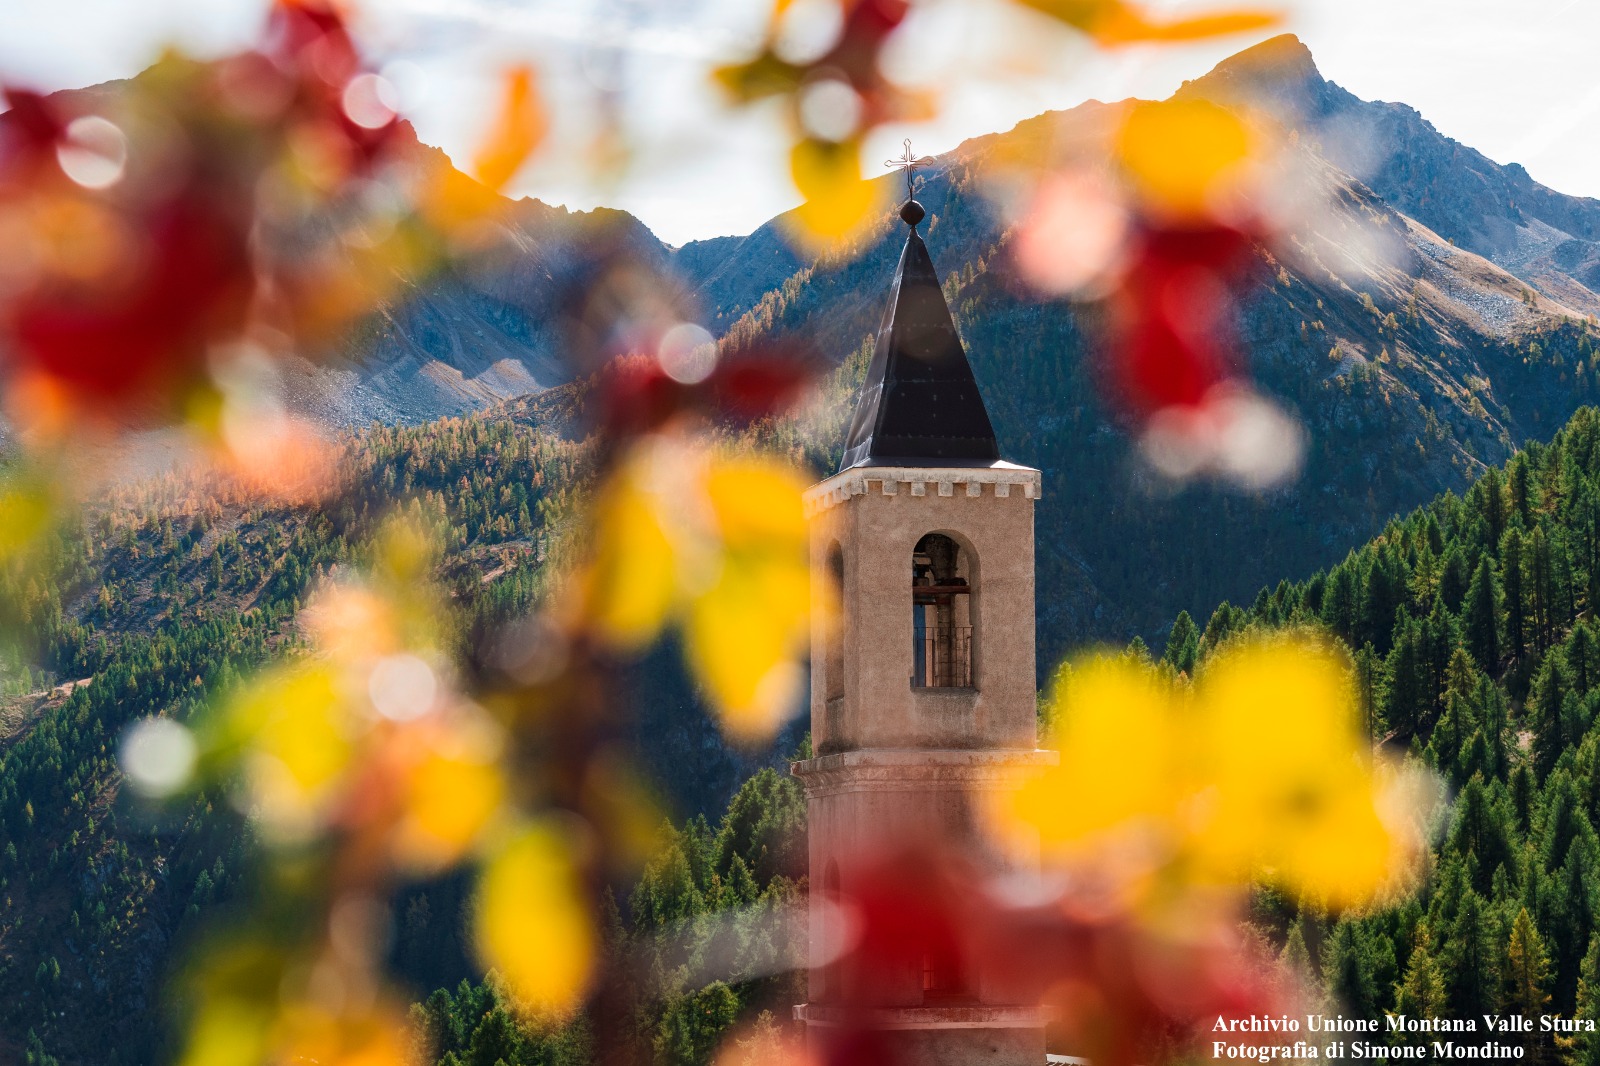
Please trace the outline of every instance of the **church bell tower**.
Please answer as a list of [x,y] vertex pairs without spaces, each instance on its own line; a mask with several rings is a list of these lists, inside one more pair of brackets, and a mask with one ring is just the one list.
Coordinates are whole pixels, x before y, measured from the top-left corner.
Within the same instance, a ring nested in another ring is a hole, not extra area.
[[995,870],[1010,862],[985,843],[976,807],[989,790],[1016,787],[1022,774],[1054,756],[1036,750],[1033,510],[1040,493],[1040,471],[1004,461],[919,226],[924,208],[909,198],[900,214],[909,229],[837,473],[805,494],[815,572],[832,575],[840,591],[840,616],[813,632],[811,718],[814,758],[793,765],[806,788],[809,815],[812,961],[807,1003],[795,1009],[814,1037],[844,1024],[871,1029],[892,1045],[900,1062],[948,1065],[1040,1066],[1044,1061],[1043,1019],[1037,1005],[1014,1001],[999,975],[963,971],[967,964],[917,950],[869,983],[826,963],[827,945],[838,940],[841,910],[830,902],[849,899],[853,878],[875,857],[923,840]]

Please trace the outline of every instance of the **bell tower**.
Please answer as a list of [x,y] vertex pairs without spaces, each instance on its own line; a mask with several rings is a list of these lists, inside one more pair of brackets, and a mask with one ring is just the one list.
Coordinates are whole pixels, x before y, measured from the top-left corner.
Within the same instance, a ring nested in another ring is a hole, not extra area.
[[980,973],[930,946],[875,972],[870,982],[826,962],[844,912],[833,901],[849,902],[853,878],[873,857],[921,841],[995,870],[1010,862],[985,844],[975,809],[986,791],[1015,787],[1029,768],[1054,759],[1036,749],[1033,510],[1040,491],[1040,472],[1001,460],[992,426],[918,226],[925,211],[909,198],[900,214],[908,230],[871,361],[849,429],[840,470],[805,495],[815,573],[831,573],[840,592],[840,616],[813,632],[811,718],[814,758],[793,765],[806,788],[809,814],[812,960],[807,1003],[795,1009],[811,1032],[847,1024],[874,1030],[907,1064],[1041,1066],[1045,1055],[1041,1011],[1006,990],[1002,976]]

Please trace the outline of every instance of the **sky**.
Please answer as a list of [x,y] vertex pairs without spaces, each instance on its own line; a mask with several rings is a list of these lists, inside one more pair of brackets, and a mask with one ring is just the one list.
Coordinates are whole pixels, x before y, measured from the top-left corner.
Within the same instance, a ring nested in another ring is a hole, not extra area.
[[[601,205],[631,210],[668,243],[750,231],[798,201],[786,174],[782,128],[772,112],[730,110],[707,85],[706,68],[748,54],[759,43],[769,0],[363,0],[356,25],[363,47],[394,85],[422,140],[442,147],[458,162],[468,159],[490,111],[499,73],[512,63],[533,62],[555,119],[551,141],[509,191],[582,210]],[[1445,133],[1499,161],[1522,163],[1535,179],[1563,192],[1600,197],[1600,85],[1591,50],[1600,37],[1600,0],[1283,0],[1284,28],[1308,43],[1323,74],[1362,98],[1407,102]],[[881,129],[867,147],[869,173],[911,136],[918,155],[946,152],[968,137],[1001,130],[1044,110],[1068,108],[1090,98],[1161,97],[1255,39],[1232,38],[1189,46],[1101,52],[1004,0],[919,0],[887,62],[896,80],[942,90],[941,115],[933,122]],[[246,45],[259,26],[268,0],[0,0],[0,81],[45,89],[74,87],[135,74],[170,44],[199,55],[222,54]],[[615,109],[632,153],[620,176],[596,179],[594,135],[602,105]],[[791,28],[798,45],[827,31],[827,0],[797,0]],[[1156,10],[1194,12],[1216,5],[1199,0],[1150,0]]]

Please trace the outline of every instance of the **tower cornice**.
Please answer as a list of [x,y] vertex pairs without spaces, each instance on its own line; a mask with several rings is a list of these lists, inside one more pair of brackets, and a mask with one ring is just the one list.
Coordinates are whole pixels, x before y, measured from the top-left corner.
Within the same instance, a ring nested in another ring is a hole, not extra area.
[[1019,487],[1025,499],[1038,500],[1042,490],[1042,476],[1039,470],[1002,461],[989,464],[966,466],[861,466],[842,471],[808,489],[803,498],[806,517],[814,517],[854,497],[874,492],[891,497],[903,491],[914,497],[932,494],[945,497],[955,496],[960,485],[962,495],[976,497],[985,495],[985,486],[990,486],[989,494],[1006,499]]
[[1058,752],[1044,749],[910,749],[874,748],[830,754],[791,764],[791,773],[803,781],[808,798],[854,792],[925,792],[945,789],[966,793],[1018,789],[1031,777],[1058,763]]

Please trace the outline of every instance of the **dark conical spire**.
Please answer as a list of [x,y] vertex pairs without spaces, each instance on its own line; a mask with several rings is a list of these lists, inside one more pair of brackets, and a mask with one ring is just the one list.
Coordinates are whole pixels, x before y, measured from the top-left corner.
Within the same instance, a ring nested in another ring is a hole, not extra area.
[[924,214],[920,204],[908,200],[901,215],[911,228],[891,288],[890,301],[877,336],[876,348],[858,399],[846,441],[840,471],[859,466],[990,464],[999,459],[998,447],[987,412],[941,289],[930,255],[915,227]]

